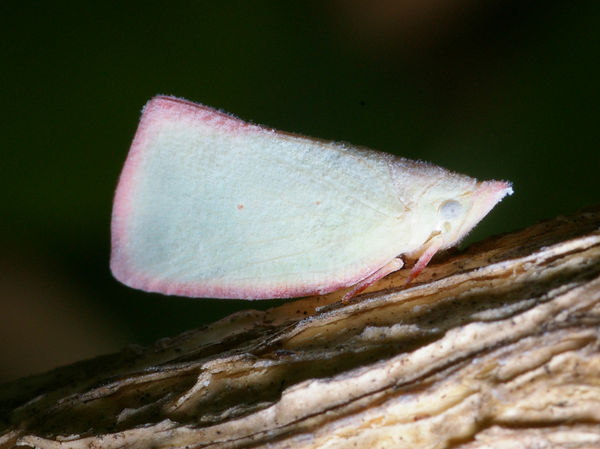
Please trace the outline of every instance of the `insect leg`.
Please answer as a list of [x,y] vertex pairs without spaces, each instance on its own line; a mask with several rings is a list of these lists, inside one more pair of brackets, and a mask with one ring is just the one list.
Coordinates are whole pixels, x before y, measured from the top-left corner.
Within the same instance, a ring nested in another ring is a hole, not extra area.
[[399,258],[394,258],[389,262],[385,265],[367,277],[360,281],[350,290],[344,295],[342,299],[342,303],[347,303],[351,298],[355,296],[380,279],[391,273],[400,269],[404,266],[404,262]]

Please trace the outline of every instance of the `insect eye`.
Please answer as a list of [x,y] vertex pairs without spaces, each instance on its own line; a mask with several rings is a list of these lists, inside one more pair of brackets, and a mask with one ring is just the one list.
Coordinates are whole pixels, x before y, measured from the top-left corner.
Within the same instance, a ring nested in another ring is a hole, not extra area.
[[462,205],[458,201],[454,200],[447,200],[441,204],[440,208],[440,212],[442,217],[447,220],[451,220],[457,218],[461,214],[462,210]]

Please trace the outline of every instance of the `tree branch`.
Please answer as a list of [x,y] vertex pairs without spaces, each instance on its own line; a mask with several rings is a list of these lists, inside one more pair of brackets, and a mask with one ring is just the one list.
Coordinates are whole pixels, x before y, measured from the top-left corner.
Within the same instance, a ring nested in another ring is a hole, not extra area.
[[600,447],[600,205],[567,218],[561,216],[514,233],[488,239],[461,252],[447,253],[433,262],[409,289],[404,287],[408,269],[390,275],[347,304],[339,303],[342,293],[296,300],[265,312],[243,311],[206,327],[160,341],[148,348],[131,347],[120,353],[80,363],[1,386],[0,448],[26,445],[38,448],[131,448],[202,447],[219,448],[456,447],[472,449],[486,447],[561,448]]

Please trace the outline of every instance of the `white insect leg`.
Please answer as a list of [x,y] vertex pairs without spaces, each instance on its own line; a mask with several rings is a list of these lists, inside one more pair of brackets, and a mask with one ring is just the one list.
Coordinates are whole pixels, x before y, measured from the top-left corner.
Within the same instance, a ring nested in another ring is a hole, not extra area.
[[380,279],[393,272],[400,270],[404,266],[404,262],[399,258],[394,258],[389,262],[385,265],[370,275],[359,282],[349,291],[344,295],[342,299],[342,303],[347,303],[351,298],[355,296]]
[[411,270],[405,285],[409,285],[421,272],[440,248],[442,243],[442,239],[438,237],[434,237],[434,238],[430,240],[430,244],[421,255]]

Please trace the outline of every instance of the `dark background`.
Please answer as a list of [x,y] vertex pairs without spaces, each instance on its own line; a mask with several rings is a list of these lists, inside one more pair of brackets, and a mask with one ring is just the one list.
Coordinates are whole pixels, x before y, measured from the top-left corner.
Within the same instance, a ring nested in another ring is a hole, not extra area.
[[567,214],[598,201],[600,2],[465,0],[379,1],[342,0],[294,2],[267,1],[93,2],[45,2],[3,1],[0,5],[2,190],[0,382],[137,343],[144,344],[212,321],[242,308],[272,306],[283,301],[255,302],[176,298],[134,291],[113,280],[108,268],[112,195],[144,102],[157,93],[173,94],[229,111],[244,119],[281,129],[333,140],[341,140],[434,163],[482,179],[512,179],[516,194],[504,200],[469,237],[469,241],[520,228],[543,218]]

